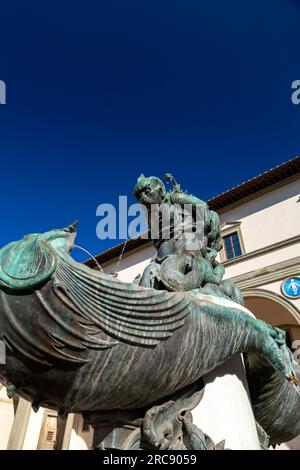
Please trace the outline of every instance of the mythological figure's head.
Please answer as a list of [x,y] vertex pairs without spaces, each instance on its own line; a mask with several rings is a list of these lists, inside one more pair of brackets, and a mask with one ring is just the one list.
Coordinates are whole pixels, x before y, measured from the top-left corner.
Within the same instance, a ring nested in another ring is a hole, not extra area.
[[0,285],[4,285],[14,289],[21,289],[32,288],[44,282],[52,276],[57,266],[58,253],[70,253],[73,247],[76,236],[76,231],[77,221],[62,229],[57,229],[42,233],[35,233],[24,236],[21,240],[11,243],[2,249],[2,253],[0,257]]
[[140,204],[147,206],[154,204],[160,204],[164,198],[166,194],[166,190],[163,182],[159,178],[151,176],[146,178],[142,173],[138,179],[134,188],[134,195]]

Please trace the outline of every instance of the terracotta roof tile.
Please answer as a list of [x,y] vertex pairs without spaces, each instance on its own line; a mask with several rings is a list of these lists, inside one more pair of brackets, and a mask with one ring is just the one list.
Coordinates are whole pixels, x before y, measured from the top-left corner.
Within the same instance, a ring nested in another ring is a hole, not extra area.
[[[234,187],[218,195],[207,201],[210,208],[217,211],[226,207],[247,197],[295,175],[300,174],[300,155],[269,170]],[[125,242],[123,242],[97,255],[96,256],[98,262],[102,264],[119,257],[122,251]],[[148,239],[135,238],[127,240],[123,253],[124,254],[149,243]],[[97,266],[93,259],[89,259],[84,263],[93,268]]]

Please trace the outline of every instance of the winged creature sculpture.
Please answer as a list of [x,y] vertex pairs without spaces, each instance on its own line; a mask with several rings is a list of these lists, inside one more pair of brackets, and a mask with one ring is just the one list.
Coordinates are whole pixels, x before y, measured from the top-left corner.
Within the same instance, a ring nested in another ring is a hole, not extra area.
[[[6,364],[0,366],[0,380],[19,395],[31,401],[34,407],[44,406],[56,409],[61,413],[80,412],[90,416],[97,414],[134,413],[140,410],[135,421],[142,436],[136,445],[139,449],[143,438],[153,448],[213,448],[213,443],[203,433],[197,434],[190,418],[189,412],[201,398],[201,389],[197,385],[203,376],[237,353],[245,353],[249,384],[255,417],[269,437],[272,444],[288,440],[300,433],[300,398],[292,384],[300,378],[300,371],[285,343],[284,332],[255,319],[246,308],[228,299],[203,293],[198,288],[188,292],[171,292],[126,283],[74,261],[70,254],[76,235],[76,227],[72,225],[64,229],[29,235],[0,249],[0,338],[6,345]],[[159,437],[163,425],[161,420],[159,430],[155,424],[160,410],[171,430]],[[188,444],[183,444],[182,435],[192,436]]]

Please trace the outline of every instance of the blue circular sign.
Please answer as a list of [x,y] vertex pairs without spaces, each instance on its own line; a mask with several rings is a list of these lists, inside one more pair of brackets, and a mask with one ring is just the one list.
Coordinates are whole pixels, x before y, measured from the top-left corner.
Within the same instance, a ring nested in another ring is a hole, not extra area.
[[291,298],[295,299],[296,298],[300,298],[300,278],[298,277],[293,277],[285,280],[282,284],[282,291],[285,296]]

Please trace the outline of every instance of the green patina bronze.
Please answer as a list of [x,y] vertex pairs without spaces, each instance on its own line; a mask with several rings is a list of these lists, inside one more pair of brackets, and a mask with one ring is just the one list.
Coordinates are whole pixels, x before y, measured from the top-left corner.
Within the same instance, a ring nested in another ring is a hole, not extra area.
[[[205,217],[200,248],[191,254],[186,245],[177,239],[155,240],[158,255],[152,266],[136,283],[126,283],[74,261],[70,254],[76,236],[75,225],[43,234],[32,234],[0,250],[0,339],[5,342],[7,351],[6,364],[0,366],[0,378],[10,391],[30,400],[35,410],[41,405],[56,409],[63,415],[69,412],[80,412],[95,426],[95,444],[102,448],[203,449],[224,448],[224,443],[215,443],[192,423],[191,410],[200,402],[203,392],[202,377],[238,352],[244,354],[254,414],[260,428],[271,444],[287,441],[300,433],[300,398],[293,384],[300,378],[300,369],[286,345],[284,332],[255,319],[242,305],[241,295],[235,286],[223,284],[222,276],[214,277],[214,269],[221,271],[215,257],[221,245],[217,214],[211,214],[204,202],[193,197],[193,204],[203,205]],[[169,196],[168,208],[181,198],[191,200],[189,195],[182,196],[179,185],[174,180],[175,187]],[[153,182],[143,177],[136,186],[136,193],[141,199],[145,183],[151,187],[147,197],[153,198]],[[104,425],[111,430],[104,439],[100,429]],[[199,276],[198,262],[202,270],[211,272]],[[240,303],[233,302],[237,297]]]
[[225,270],[223,265],[217,261],[216,257],[222,246],[222,239],[220,231],[220,223],[218,215],[208,207],[206,203],[193,195],[184,192],[171,174],[165,175],[166,181],[173,184],[173,189],[167,192],[165,186],[161,180],[155,177],[146,177],[142,174],[138,179],[134,189],[134,194],[145,210],[157,255],[155,261],[148,266],[141,277],[137,279],[140,285],[146,287],[154,287],[158,289],[166,289],[170,291],[190,291],[196,288],[205,288],[205,293],[213,293],[243,304],[242,296],[238,287],[228,280],[223,281]]

